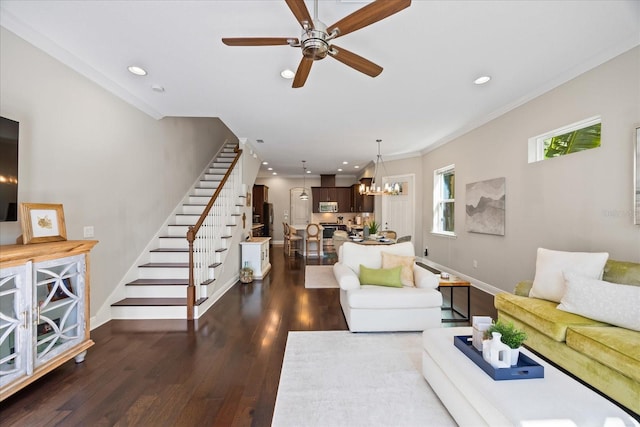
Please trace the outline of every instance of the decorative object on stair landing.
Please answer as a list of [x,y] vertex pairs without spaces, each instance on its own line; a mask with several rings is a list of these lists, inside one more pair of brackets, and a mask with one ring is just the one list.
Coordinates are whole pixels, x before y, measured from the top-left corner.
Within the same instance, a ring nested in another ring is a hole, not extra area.
[[505,232],[505,177],[467,184],[466,187],[466,229],[468,232],[499,235],[504,236]]
[[22,231],[22,235],[17,239],[17,243],[27,244],[59,241],[63,241],[67,240],[63,208],[62,204],[24,203],[20,203],[20,218]]
[[245,284],[247,283],[251,283],[253,280],[253,269],[250,267],[248,262],[245,262],[243,267],[240,272],[240,281]]

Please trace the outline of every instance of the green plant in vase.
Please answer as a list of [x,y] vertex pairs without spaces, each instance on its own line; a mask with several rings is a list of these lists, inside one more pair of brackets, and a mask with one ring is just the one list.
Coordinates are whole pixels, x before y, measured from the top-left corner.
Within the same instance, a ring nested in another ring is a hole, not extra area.
[[375,220],[374,220],[369,223],[369,231],[370,235],[376,235],[379,229],[379,224],[376,223]]
[[526,332],[516,328],[512,322],[507,322],[500,320],[498,320],[490,326],[485,333],[485,338],[491,337],[492,332],[497,332],[501,334],[501,341],[512,349],[519,349],[527,338]]
[[520,329],[516,328],[512,322],[507,322],[500,320],[499,319],[486,330],[484,335],[486,339],[491,338],[493,331],[501,334],[500,341],[506,345],[511,349],[511,366],[517,365],[520,348],[527,338],[526,332]]

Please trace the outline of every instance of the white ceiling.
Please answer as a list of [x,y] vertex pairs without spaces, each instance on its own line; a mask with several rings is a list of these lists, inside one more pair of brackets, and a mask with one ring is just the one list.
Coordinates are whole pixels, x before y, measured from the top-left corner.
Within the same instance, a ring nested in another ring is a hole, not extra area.
[[[0,0],[0,24],[154,117],[173,116],[219,117],[239,138],[246,138],[280,175],[301,175],[303,158],[313,173],[332,174],[348,160],[343,174],[358,175],[353,167],[376,159],[376,139],[382,139],[382,155],[385,160],[423,153],[640,44],[640,0],[544,1],[414,0],[410,7],[386,19],[335,40],[337,44],[384,67],[381,76],[370,78],[329,57],[314,64],[305,87],[292,90],[291,83],[278,75],[284,68],[296,69],[301,57],[300,49],[287,46],[229,47],[222,44],[221,37],[300,37],[300,26],[283,0],[179,1],[44,1]],[[366,0],[319,0],[319,19],[328,25],[366,5]],[[149,75],[137,78],[126,70],[131,63],[144,67]],[[474,78],[487,73],[493,77],[484,87],[472,84]],[[166,88],[164,94],[150,90],[153,84]],[[307,8],[313,16],[313,2],[307,1]]]

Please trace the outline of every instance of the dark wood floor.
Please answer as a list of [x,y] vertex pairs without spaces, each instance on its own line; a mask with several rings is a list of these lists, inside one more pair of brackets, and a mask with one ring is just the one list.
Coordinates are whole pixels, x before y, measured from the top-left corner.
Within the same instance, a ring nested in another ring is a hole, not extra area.
[[[70,361],[0,404],[0,426],[224,426],[267,426],[271,423],[288,330],[347,330],[347,325],[340,310],[338,289],[304,289],[304,261],[301,257],[287,258],[277,245],[272,251],[272,272],[263,280],[247,285],[236,284],[199,321],[112,321],[91,332],[96,345],[89,350],[85,363],[77,364]],[[489,315],[495,318],[492,296],[474,288],[471,295],[471,315]],[[454,298],[459,311],[466,312],[466,297],[459,289]],[[334,262],[335,258],[308,261],[313,264]],[[444,323],[457,326],[465,323]]]

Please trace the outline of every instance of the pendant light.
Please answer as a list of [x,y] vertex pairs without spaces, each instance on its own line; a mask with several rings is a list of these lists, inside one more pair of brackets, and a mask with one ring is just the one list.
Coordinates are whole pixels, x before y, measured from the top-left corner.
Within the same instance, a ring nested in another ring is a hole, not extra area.
[[390,185],[387,182],[383,187],[379,185],[382,181],[382,170],[387,176],[386,168],[380,152],[381,139],[377,139],[376,141],[378,145],[378,151],[372,180],[371,181],[370,186],[360,185],[359,190],[360,194],[365,195],[389,195],[394,194],[394,187],[398,186],[398,184]]
[[306,161],[302,159],[303,167],[303,190],[299,197],[300,197],[300,199],[305,201],[309,199],[309,195],[306,191]]

